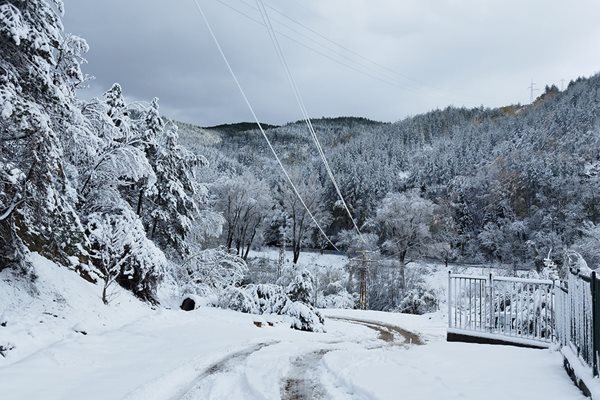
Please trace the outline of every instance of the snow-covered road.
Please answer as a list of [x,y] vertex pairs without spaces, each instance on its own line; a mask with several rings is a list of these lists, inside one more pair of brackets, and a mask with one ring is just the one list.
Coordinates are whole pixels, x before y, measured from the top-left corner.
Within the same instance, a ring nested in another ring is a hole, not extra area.
[[[398,399],[401,392],[406,399],[584,399],[562,371],[558,355],[547,351],[443,342],[435,333],[438,329],[435,320],[420,321],[417,317],[369,312],[329,310],[325,313],[336,317],[327,319],[328,334],[315,334],[293,331],[282,325],[258,328],[253,324],[254,316],[207,308],[191,312],[163,312],[117,330],[95,335],[83,335],[55,344],[17,362],[0,368],[0,385],[3,399],[125,399],[129,400],[266,399]],[[422,324],[421,336],[399,327],[402,321],[413,329]]]
[[33,295],[17,289],[8,279],[0,279],[0,318],[6,323],[0,326],[0,344],[9,343],[15,348],[0,358],[0,400],[104,400],[108,399],[143,400],[216,399],[220,400],[333,399],[496,400],[557,400],[584,399],[563,371],[561,357],[552,351],[445,342],[445,323],[441,313],[422,316],[357,310],[325,310],[327,334],[294,331],[270,318],[205,307],[189,312],[161,309],[153,310],[124,293],[109,306],[104,306],[97,295],[98,288],[84,281],[71,272],[48,267],[39,270],[38,294]]

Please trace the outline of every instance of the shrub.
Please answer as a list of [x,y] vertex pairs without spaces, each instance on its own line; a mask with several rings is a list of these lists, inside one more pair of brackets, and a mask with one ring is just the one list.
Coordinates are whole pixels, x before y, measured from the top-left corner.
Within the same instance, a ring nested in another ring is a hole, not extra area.
[[406,292],[397,309],[398,312],[420,315],[437,310],[438,306],[438,300],[434,291],[423,286],[420,285]]

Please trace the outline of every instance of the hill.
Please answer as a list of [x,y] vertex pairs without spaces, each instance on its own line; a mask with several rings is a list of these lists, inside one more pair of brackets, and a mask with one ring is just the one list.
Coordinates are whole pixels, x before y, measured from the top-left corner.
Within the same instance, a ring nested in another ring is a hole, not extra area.
[[[551,249],[556,254],[573,245],[586,254],[588,243],[584,229],[591,230],[600,222],[600,206],[596,200],[599,184],[597,177],[589,174],[600,158],[599,99],[600,75],[574,80],[563,92],[551,86],[531,105],[512,105],[494,109],[449,107],[408,118],[389,124],[358,118],[324,118],[312,120],[339,184],[356,218],[362,224],[373,216],[381,200],[390,192],[416,190],[424,197],[433,201],[447,220],[449,239],[458,259],[510,263],[539,268]],[[229,169],[233,173],[249,172],[273,185],[280,174],[262,138],[253,128],[231,136],[226,128],[214,127],[221,140],[218,144],[202,148],[217,170]],[[272,128],[268,132],[277,150],[289,169],[300,168],[308,175],[317,175],[326,192],[325,201],[333,219],[327,230],[334,236],[351,225],[349,219],[336,210],[336,193],[329,181],[305,126],[299,121]],[[181,136],[195,142],[184,128]],[[594,255],[587,253],[591,263],[596,262]],[[212,150],[217,150],[221,155],[210,157]]]

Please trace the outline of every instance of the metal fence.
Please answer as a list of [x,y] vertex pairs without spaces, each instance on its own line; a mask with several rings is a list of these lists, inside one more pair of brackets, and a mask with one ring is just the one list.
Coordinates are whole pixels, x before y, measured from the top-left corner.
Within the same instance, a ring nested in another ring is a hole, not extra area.
[[553,282],[548,280],[496,277],[491,274],[487,277],[479,277],[464,275],[450,274],[448,285],[448,319],[449,331],[499,336],[501,340],[519,342],[536,343],[547,345],[553,340],[554,324],[554,297]]
[[592,369],[594,376],[598,376],[598,361],[600,346],[600,280],[595,271],[588,274],[571,268],[565,282],[556,289],[556,297],[557,314],[556,323],[556,332],[559,343],[563,346],[569,346],[579,357],[585,363]]
[[491,274],[487,277],[449,274],[448,289],[448,332],[464,333],[485,338],[494,334],[493,338],[510,342],[536,344],[549,344],[556,341],[562,346],[568,346],[592,371],[594,376],[599,376],[600,352],[600,277],[595,271],[587,272],[576,269],[570,269],[564,281],[559,284],[549,280],[496,277]]

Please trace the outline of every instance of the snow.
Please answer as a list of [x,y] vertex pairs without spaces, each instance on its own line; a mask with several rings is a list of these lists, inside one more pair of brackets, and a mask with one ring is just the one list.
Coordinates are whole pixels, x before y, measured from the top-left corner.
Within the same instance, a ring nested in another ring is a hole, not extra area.
[[421,346],[415,346],[408,350],[402,348],[343,351],[331,352],[324,357],[324,364],[329,372],[363,398],[392,399],[404,398],[411,399],[478,399],[495,400],[518,399],[581,399],[585,398],[565,378],[565,373],[561,366],[561,359],[558,354],[540,350],[523,349],[512,347],[437,342]]
[[[16,347],[0,359],[0,385],[3,400],[48,399],[126,399],[130,400],[189,399],[275,399],[293,397],[290,393],[300,393],[299,398],[366,399],[487,399],[584,399],[561,368],[561,355],[555,351],[445,342],[444,311],[422,316],[359,310],[324,310],[326,334],[294,331],[277,316],[258,316],[203,306],[192,312],[159,308],[153,309],[116,287],[117,296],[108,306],[101,303],[101,286],[88,283],[66,268],[61,268],[37,255],[32,255],[38,279],[28,292],[26,284],[11,276],[7,270],[0,272],[0,322],[6,321],[6,327],[0,326],[0,343],[11,342]],[[382,339],[381,331],[399,327],[417,334],[425,344],[410,344],[395,332],[391,342]]]
[[563,346],[561,349],[561,353],[568,361],[570,366],[573,370],[575,376],[583,382],[590,392],[593,399],[600,398],[600,381],[598,378],[594,378],[591,369],[581,361],[580,357],[568,346]]
[[[342,267],[348,263],[348,258],[344,255],[324,253],[326,254],[321,254],[317,252],[306,251],[302,251],[297,265],[301,267],[310,267],[316,265]],[[249,258],[257,258],[262,257],[271,260],[277,261],[279,256],[279,249],[264,248],[266,249],[258,251],[254,250],[250,251]],[[285,260],[286,264],[290,264],[293,257],[292,251],[286,250],[285,255]]]

